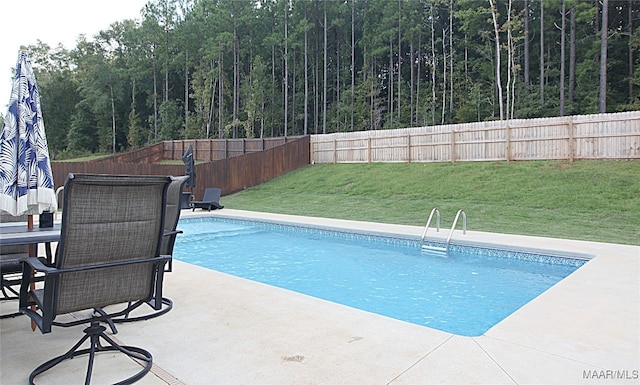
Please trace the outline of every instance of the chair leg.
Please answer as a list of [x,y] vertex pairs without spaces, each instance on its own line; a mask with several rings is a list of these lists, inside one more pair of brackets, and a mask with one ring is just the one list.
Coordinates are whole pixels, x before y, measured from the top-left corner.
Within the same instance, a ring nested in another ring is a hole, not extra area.
[[[117,383],[124,385],[134,383],[146,375],[150,370],[152,366],[152,355],[147,351],[143,349],[135,347],[119,345],[104,333],[105,327],[95,321],[90,324],[92,325],[84,330],[85,334],[69,351],[44,363],[35,369],[31,374],[29,378],[29,384],[33,385],[35,377],[48,370],[67,359],[72,359],[80,355],[89,354],[89,358],[87,371],[85,379],[85,385],[89,385],[91,378],[95,356],[95,352],[112,351],[118,351],[125,354],[130,357],[144,363],[144,368],[132,376]],[[92,344],[88,349],[77,350],[88,338]],[[102,346],[100,342],[101,338],[109,344],[109,346]]]
[[[119,332],[118,331],[112,319],[111,318],[107,318],[104,322],[106,322],[109,326],[112,332],[112,334],[116,334]],[[94,308],[94,312],[99,314],[103,316],[107,316],[106,312],[101,308]],[[130,302],[129,305],[131,304]]]

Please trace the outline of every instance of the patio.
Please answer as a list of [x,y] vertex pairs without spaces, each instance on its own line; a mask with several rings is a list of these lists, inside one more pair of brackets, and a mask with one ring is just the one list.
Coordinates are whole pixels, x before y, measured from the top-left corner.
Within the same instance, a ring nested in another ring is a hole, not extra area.
[[[125,344],[142,347],[154,355],[154,369],[138,383],[145,384],[398,384],[434,383],[521,384],[544,383],[637,383],[640,373],[640,247],[467,231],[466,237],[457,232],[453,241],[505,244],[524,249],[548,249],[596,256],[579,270],[498,324],[481,337],[463,337],[369,313],[274,287],[175,261],[172,273],[165,275],[165,296],[174,300],[174,309],[167,314],[153,320],[118,325],[117,339]],[[42,362],[65,351],[81,337],[83,327],[57,328],[47,335],[31,331],[28,317],[20,317],[0,320],[0,384],[25,384],[31,371]],[[272,219],[284,222],[309,223],[329,227],[348,227],[371,231],[420,236],[424,228],[256,213],[225,209],[211,212],[183,210],[183,216],[221,216]],[[85,362],[81,357],[66,364],[65,369],[42,374],[38,384],[69,384],[83,381]],[[101,355],[96,362],[96,384],[103,374],[107,381],[124,377],[122,372],[135,363]],[[16,302],[5,302],[1,305],[2,315],[16,310]]]

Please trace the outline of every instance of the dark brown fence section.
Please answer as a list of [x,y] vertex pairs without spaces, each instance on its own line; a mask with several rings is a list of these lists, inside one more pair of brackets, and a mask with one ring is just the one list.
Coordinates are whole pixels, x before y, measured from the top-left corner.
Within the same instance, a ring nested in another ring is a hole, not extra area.
[[[310,140],[308,136],[284,139],[281,145],[274,146],[263,151],[250,153],[244,156],[237,156],[211,162],[196,164],[196,187],[194,191],[195,198],[203,197],[204,189],[208,187],[221,187],[223,196],[240,191],[245,188],[257,185],[309,164],[310,160]],[[52,162],[52,169],[56,188],[63,185],[69,173],[127,174],[136,175],[184,175],[185,169],[183,165],[167,165],[147,163],[125,163],[112,161],[110,162]],[[178,160],[182,155],[181,149],[174,154],[180,154]],[[155,154],[154,150],[149,150],[149,154]],[[100,202],[96,202],[97,208]]]
[[236,139],[204,140],[191,140],[169,141],[163,142],[163,159],[180,159],[190,144],[193,148],[194,156],[195,161],[200,161],[209,162],[263,151],[297,140],[302,137],[297,136],[295,137],[285,137],[254,139]]
[[165,160],[180,160],[189,145],[193,146],[194,158],[197,161],[209,162],[263,151],[292,141],[299,140],[300,136],[292,137],[261,138],[247,139],[203,139],[183,140],[165,141],[140,149],[134,150],[104,158],[91,161],[95,163],[110,163],[114,162],[123,163],[155,163]]

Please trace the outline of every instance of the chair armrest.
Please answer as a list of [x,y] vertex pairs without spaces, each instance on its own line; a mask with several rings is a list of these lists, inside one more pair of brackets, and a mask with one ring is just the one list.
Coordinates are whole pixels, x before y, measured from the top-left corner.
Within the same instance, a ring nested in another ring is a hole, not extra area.
[[160,255],[153,258],[130,261],[115,262],[93,265],[88,265],[80,267],[72,268],[60,269],[53,267],[46,266],[38,257],[30,257],[22,261],[27,264],[35,271],[45,273],[46,275],[51,274],[57,275],[65,273],[91,270],[109,267],[121,266],[153,262],[159,262],[163,264],[167,261],[171,259],[171,256],[165,255]]
[[22,261],[22,262],[27,264],[34,270],[38,272],[42,272],[46,274],[49,273],[57,271],[58,270],[53,267],[47,266],[43,263],[41,259],[36,257],[30,257],[23,260]]
[[181,234],[184,232],[181,230],[174,230],[172,231],[164,232],[163,235],[164,237],[174,235]]

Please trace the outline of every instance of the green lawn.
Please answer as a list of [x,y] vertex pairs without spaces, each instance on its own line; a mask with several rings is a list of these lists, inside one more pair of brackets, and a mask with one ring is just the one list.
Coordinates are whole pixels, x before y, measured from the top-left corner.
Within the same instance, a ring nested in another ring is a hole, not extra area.
[[467,216],[467,229],[472,230],[520,234],[640,245],[640,161],[578,161],[572,164],[556,161],[533,161],[529,162],[492,162],[381,164],[320,164],[308,166],[256,187],[222,198],[221,202],[226,208],[278,213],[424,226],[432,208],[437,207],[441,213],[441,228],[450,227],[458,209],[464,209]]

